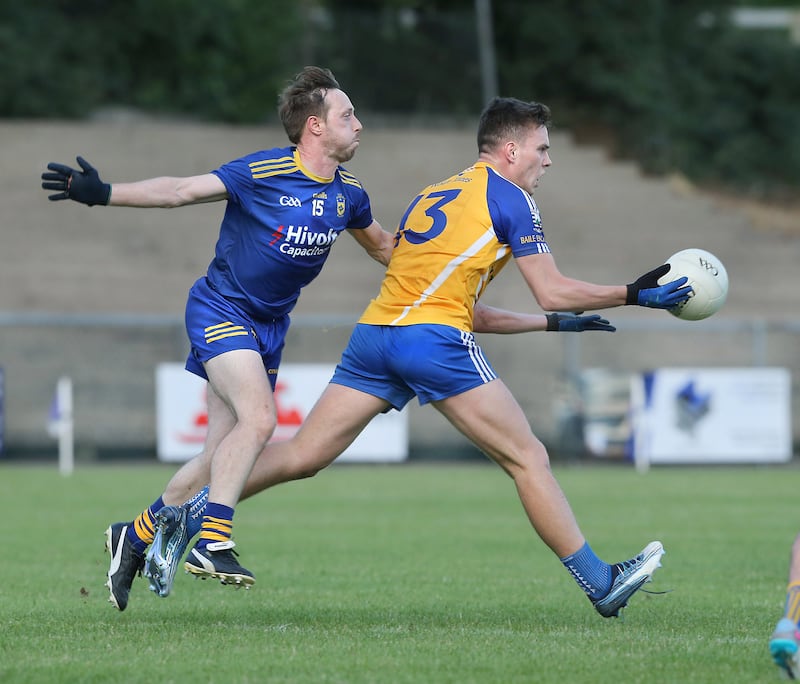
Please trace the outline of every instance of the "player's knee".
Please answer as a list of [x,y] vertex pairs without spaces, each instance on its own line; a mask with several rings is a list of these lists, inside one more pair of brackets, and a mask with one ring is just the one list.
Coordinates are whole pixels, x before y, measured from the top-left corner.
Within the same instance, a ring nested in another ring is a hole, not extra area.
[[250,419],[247,423],[260,449],[263,449],[274,433],[277,426],[277,420],[274,414],[265,413],[265,414],[256,416]]
[[550,462],[548,452],[541,443],[537,442],[536,444],[510,457],[508,469],[511,475],[516,478],[517,474],[522,475],[535,475],[543,471],[550,471]]
[[313,477],[329,465],[333,459],[329,459],[319,455],[313,455],[309,452],[303,452],[303,454],[298,456],[294,459],[294,469],[295,479],[305,479]]
[[296,475],[295,479],[307,479],[313,477],[323,469],[321,467],[317,467],[306,465],[296,471]]

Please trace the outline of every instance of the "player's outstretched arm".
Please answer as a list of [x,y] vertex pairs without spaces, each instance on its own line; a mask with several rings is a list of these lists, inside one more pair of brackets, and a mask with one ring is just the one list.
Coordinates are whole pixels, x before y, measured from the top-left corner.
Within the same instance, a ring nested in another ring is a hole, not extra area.
[[692,295],[692,288],[686,285],[687,279],[682,277],[661,285],[657,282],[671,269],[669,265],[665,264],[646,273],[629,285],[605,286],[564,276],[559,270],[551,254],[534,254],[516,258],[515,261],[540,307],[546,311],[589,311],[620,306],[627,304],[660,309],[670,309],[680,304]]
[[53,201],[68,199],[91,206],[106,205],[151,208],[169,208],[227,199],[227,189],[219,177],[211,173],[187,177],[158,177],[135,182],[109,184],[102,181],[97,170],[83,158],[77,156],[80,170],[58,163],[52,162],[48,164],[49,171],[42,174],[42,186],[45,190],[58,191],[48,197]]
[[692,292],[691,286],[684,286],[688,280],[685,276],[659,286],[658,280],[670,271],[670,264],[664,264],[639,277],[636,281],[627,285],[626,304],[661,309],[670,309],[680,304],[688,299]]

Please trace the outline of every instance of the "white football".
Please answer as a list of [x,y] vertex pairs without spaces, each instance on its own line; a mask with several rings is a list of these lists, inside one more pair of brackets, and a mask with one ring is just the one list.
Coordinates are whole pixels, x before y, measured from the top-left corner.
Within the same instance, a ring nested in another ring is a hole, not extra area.
[[702,320],[716,313],[723,305],[727,299],[729,281],[725,267],[719,259],[708,251],[697,248],[689,248],[673,254],[667,261],[671,268],[658,282],[662,285],[683,276],[688,278],[687,284],[692,287],[693,293],[687,301],[669,310],[674,316],[686,320]]

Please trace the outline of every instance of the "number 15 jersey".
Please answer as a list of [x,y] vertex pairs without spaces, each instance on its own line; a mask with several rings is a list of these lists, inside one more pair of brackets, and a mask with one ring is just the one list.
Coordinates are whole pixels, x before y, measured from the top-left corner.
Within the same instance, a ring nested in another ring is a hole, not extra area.
[[303,288],[319,274],[337,238],[345,229],[365,229],[373,223],[369,197],[356,178],[340,166],[332,178],[320,178],[303,165],[295,146],[256,152],[226,164],[211,172],[220,178],[228,191],[228,201],[213,259],[207,273],[207,279],[214,290],[258,320],[268,320],[286,315],[293,309]]
[[358,322],[375,325],[443,324],[465,331],[473,330],[473,308],[486,286],[499,272],[511,257],[550,252],[543,233],[538,208],[528,192],[503,177],[488,163],[479,162],[445,181],[428,186],[412,201],[402,218],[395,236],[395,246],[378,296],[369,305]]

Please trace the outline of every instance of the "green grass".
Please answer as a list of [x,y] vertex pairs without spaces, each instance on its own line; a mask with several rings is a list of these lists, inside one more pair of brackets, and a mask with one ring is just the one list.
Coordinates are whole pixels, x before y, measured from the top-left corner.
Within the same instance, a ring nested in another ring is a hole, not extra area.
[[109,522],[131,518],[158,495],[174,469],[164,465],[79,467],[71,478],[61,478],[54,467],[0,466],[0,498],[4,518],[0,571],[0,682],[179,682],[394,683],[647,682],[773,682],[779,678],[766,649],[769,635],[782,610],[790,544],[798,527],[797,472],[792,468],[658,468],[643,476],[626,467],[555,467],[556,473],[594,550],[609,562],[631,556],[652,539],[661,539],[668,552],[651,588],[674,591],[662,596],[635,595],[622,620],[602,620],[556,559],[529,528],[510,481],[493,465],[334,466],[312,480],[284,485],[239,505],[234,528],[243,564],[255,572],[258,583],[247,592],[179,574],[171,597],[157,599],[138,578],[127,611],[119,614],[107,601],[103,531]]

